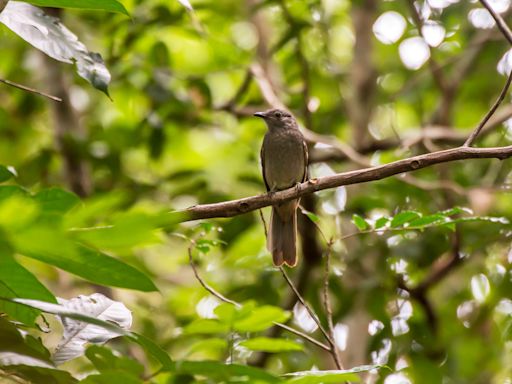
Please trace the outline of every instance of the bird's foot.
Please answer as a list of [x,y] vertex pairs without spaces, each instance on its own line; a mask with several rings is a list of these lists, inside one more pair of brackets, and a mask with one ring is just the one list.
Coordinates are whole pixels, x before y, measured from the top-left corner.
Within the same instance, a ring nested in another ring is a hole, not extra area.
[[301,184],[302,183],[298,182],[294,185],[296,186],[294,187],[297,194],[301,192],[302,189]]

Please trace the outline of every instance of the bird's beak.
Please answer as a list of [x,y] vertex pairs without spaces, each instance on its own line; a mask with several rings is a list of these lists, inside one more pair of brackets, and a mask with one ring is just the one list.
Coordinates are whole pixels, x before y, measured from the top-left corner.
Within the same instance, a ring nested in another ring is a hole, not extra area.
[[266,117],[266,114],[263,112],[257,112],[253,114],[253,115],[257,117],[264,118]]

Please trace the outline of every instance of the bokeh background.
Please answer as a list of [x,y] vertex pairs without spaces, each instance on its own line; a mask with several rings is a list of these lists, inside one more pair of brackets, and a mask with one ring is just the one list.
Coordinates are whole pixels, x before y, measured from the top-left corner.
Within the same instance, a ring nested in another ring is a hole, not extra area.
[[[175,359],[228,361],[257,366],[277,374],[302,370],[335,368],[330,356],[310,343],[293,352],[261,353],[240,345],[249,335],[229,330],[194,331],[193,324],[215,317],[214,309],[221,303],[201,287],[188,263],[191,250],[203,279],[233,301],[278,306],[292,313],[290,324],[320,338],[318,330],[272,263],[265,246],[265,231],[258,212],[222,219],[182,223],[154,224],[165,212],[264,193],[259,164],[259,150],[266,127],[251,114],[280,101],[296,115],[309,137],[312,178],[347,171],[462,144],[498,96],[512,65],[509,45],[486,10],[476,1],[438,0],[417,1],[337,0],[191,0],[192,10],[174,0],[122,0],[130,15],[74,10],[58,11],[63,22],[92,50],[101,53],[112,76],[109,99],[75,74],[72,66],[51,60],[0,25],[0,76],[63,97],[61,104],[0,84],[0,163],[13,168],[17,176],[8,182],[34,193],[50,187],[60,187],[77,195],[83,200],[66,215],[65,229],[114,225],[112,232],[79,235],[81,240],[146,272],[160,292],[147,293],[97,285],[19,253],[15,259],[35,275],[54,295],[67,298],[99,291],[121,301],[134,312],[134,329],[156,341]],[[509,187],[510,161],[468,160],[433,167],[407,175],[318,193],[301,201],[311,220],[300,213],[301,251],[299,266],[288,274],[322,321],[326,321],[322,300],[325,254],[330,251],[330,294],[332,298],[335,337],[344,367],[382,363],[390,367],[362,376],[368,383],[512,383],[512,285],[509,219],[512,215]],[[355,213],[374,226],[376,219],[412,209],[425,215],[464,206],[464,215],[501,218],[419,230],[361,234],[341,239],[359,230],[352,220]],[[512,108],[508,95],[477,141],[477,147],[510,145]],[[24,211],[11,203],[0,206],[2,228],[10,228]],[[110,348],[119,350],[150,369],[152,362],[137,348],[117,341]],[[150,378],[146,382],[222,382],[209,378],[168,374]],[[509,22],[511,9],[509,0],[492,0],[490,5]],[[59,249],[59,241],[37,234],[22,240]],[[84,373],[92,368],[86,358],[67,363],[65,370]],[[295,340],[297,336],[276,330],[264,330],[260,333]],[[42,335],[47,346],[55,345],[57,335]]]

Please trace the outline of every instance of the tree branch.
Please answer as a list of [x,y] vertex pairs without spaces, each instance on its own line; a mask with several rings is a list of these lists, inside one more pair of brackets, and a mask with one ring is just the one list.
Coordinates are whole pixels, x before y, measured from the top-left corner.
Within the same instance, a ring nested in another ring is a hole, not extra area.
[[510,44],[512,44],[512,32],[507,25],[501,16],[497,13],[494,10],[487,1],[488,0],[479,0],[482,5],[486,8],[496,22],[498,27]]
[[465,142],[463,146],[470,147],[473,143],[485,125],[496,111],[500,105],[503,101],[507,93],[511,83],[512,79],[512,70],[508,76],[507,80],[498,98],[495,102],[491,108],[486,114],[474,131],[471,134]]
[[180,221],[184,221],[220,217],[232,217],[259,209],[267,206],[274,205],[315,192],[322,190],[383,179],[398,174],[417,170],[438,164],[467,159],[488,158],[496,158],[502,160],[512,156],[512,146],[504,146],[506,147],[486,148],[460,147],[416,156],[400,160],[383,165],[351,171],[314,179],[305,182],[296,187],[270,194],[266,194],[212,204],[196,205],[182,211],[171,212]]

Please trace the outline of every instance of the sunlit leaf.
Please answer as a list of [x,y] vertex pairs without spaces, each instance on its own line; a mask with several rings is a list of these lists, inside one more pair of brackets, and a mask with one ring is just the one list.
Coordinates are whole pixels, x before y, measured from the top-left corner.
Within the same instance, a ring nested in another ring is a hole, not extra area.
[[369,226],[365,219],[360,216],[356,214],[355,213],[352,217],[352,221],[360,231],[363,231],[369,228]]
[[388,223],[390,219],[386,217],[381,217],[377,219],[374,226],[375,229],[379,229],[383,227]]
[[246,316],[239,320],[235,320],[233,324],[233,328],[241,332],[253,332],[262,331],[271,327],[274,322],[281,322],[285,321],[290,317],[289,313],[284,311],[280,308],[271,306],[260,306],[262,307],[257,307]]
[[47,212],[64,213],[68,211],[79,203],[80,199],[74,194],[65,190],[57,188],[49,188],[51,189],[46,189],[39,192],[34,196],[34,200],[39,203],[39,205],[43,211]]
[[361,366],[346,370],[337,370],[315,371],[306,371],[289,373],[284,375],[286,377],[291,379],[286,381],[287,383],[300,384],[317,384],[338,383],[344,381],[360,382],[360,378],[357,373],[370,371],[371,370],[380,368],[380,366],[370,365],[365,366]]
[[198,319],[187,325],[184,329],[185,334],[212,334],[227,333],[229,330],[229,325],[225,323],[222,323],[217,320],[213,319]]
[[239,344],[244,347],[256,351],[274,352],[279,352],[300,351],[304,349],[303,345],[293,340],[286,339],[282,339],[263,337],[254,338],[240,342]]
[[398,227],[403,226],[403,225],[421,217],[421,214],[417,212],[413,211],[403,211],[394,216],[390,223],[391,227]]

